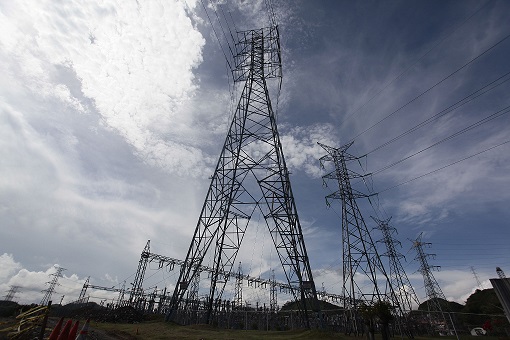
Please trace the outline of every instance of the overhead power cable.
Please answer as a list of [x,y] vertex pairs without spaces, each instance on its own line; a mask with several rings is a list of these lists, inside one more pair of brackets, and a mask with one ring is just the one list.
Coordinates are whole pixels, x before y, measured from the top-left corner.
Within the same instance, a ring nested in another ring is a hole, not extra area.
[[368,156],[370,154],[379,150],[404,137],[445,115],[470,102],[486,93],[503,84],[510,80],[510,72],[508,72],[489,83],[475,91],[453,104],[404,132],[373,149],[365,154],[364,156]]
[[373,172],[372,174],[377,174],[386,170],[407,160],[419,154],[436,146],[440,144],[456,137],[464,133],[482,125],[486,123],[502,116],[510,112],[510,106],[508,106],[496,112],[456,132],[432,144],[427,147],[420,150],[403,158]]
[[403,185],[424,177],[437,172],[454,165],[474,157],[491,150],[504,145],[510,143],[510,139],[506,141],[476,153],[454,162],[448,164],[444,166],[429,172],[416,177],[406,181],[385,189],[378,192],[379,194],[383,192],[391,190]]
[[[229,39],[225,33],[224,29],[215,7],[214,5],[211,5],[212,8],[218,21],[219,25],[229,49],[232,57],[233,59],[235,56],[235,54],[229,43]],[[233,38],[232,32],[231,32],[225,17],[224,16],[227,27],[227,28],[230,32],[230,34],[232,38],[232,42],[235,43],[235,41]]]
[[221,50],[230,69],[231,70],[232,70],[232,66],[222,45],[218,35],[215,29],[211,19],[209,15],[206,7],[203,0],[201,0],[201,3],[207,17],[212,29],[215,36],[217,40]]
[[486,54],[509,38],[510,34],[509,34],[476,56],[448,75],[437,82],[426,90],[415,97],[395,110],[372,125],[356,135],[350,142],[354,141],[356,139],[360,136],[369,131],[381,123],[412,103],[420,98],[442,83],[450,78]]
[[380,94],[417,64],[431,52],[439,46],[456,32],[474,16],[480,12],[490,1],[489,0],[475,11],[460,24],[456,27],[449,33],[443,37],[440,41],[433,46],[424,54],[420,57],[413,63],[394,78],[383,86],[383,88],[373,95],[370,99],[353,111],[346,115],[342,122],[341,121],[340,126],[342,126],[348,118],[358,112],[367,105]]

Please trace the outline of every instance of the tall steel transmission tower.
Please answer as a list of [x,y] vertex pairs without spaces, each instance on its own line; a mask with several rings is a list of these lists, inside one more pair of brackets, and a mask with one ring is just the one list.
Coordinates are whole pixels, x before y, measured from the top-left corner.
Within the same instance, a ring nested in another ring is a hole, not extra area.
[[470,269],[477,283],[477,286],[481,289],[482,289],[482,285],[478,276],[476,272],[474,267],[472,266],[470,266]]
[[16,295],[19,291],[21,287],[16,285],[11,285],[9,290],[5,296],[4,299],[4,301],[13,301],[14,299],[15,293]]
[[371,306],[380,301],[387,301],[391,303],[399,317],[404,316],[399,301],[395,293],[376,248],[374,242],[361,213],[356,200],[369,196],[352,188],[351,179],[363,178],[364,176],[348,169],[347,162],[358,160],[358,158],[346,152],[352,144],[352,142],[339,148],[332,147],[318,143],[328,154],[320,158],[320,162],[323,169],[325,163],[332,162],[335,170],[323,176],[323,180],[335,180],[339,189],[325,198],[329,205],[329,199],[341,199],[342,211],[342,227],[343,267],[342,272],[343,280],[342,293],[344,300],[344,308],[348,314],[347,332],[362,333],[363,325],[359,320],[358,310],[363,304]]
[[243,302],[242,286],[243,282],[242,264],[239,261],[238,269],[236,277],[235,289],[234,298],[234,306],[239,309],[242,308]]
[[420,302],[407,276],[400,260],[404,258],[402,254],[398,252],[395,245],[397,244],[401,246],[400,241],[396,240],[393,235],[398,231],[389,225],[391,217],[386,220],[381,220],[372,216],[372,218],[377,224],[383,236],[383,240],[379,240],[384,243],[386,247],[386,252],[382,256],[388,257],[389,267],[389,276],[391,284],[399,299],[402,310],[409,313],[412,309],[413,302],[419,307]]
[[134,281],[132,284],[133,286],[130,292],[129,303],[132,307],[139,308],[143,298],[144,292],[143,287],[143,283],[146,269],[148,264],[150,253],[150,240],[148,240],[142,252],[137,270]]
[[182,266],[178,281],[171,300],[169,318],[174,318],[176,312],[183,309],[183,296],[212,244],[214,271],[211,276],[206,317],[204,321],[208,323],[215,311],[213,302],[221,297],[228,279],[221,274],[231,271],[249,223],[255,210],[263,216],[282,266],[284,274],[290,285],[299,287],[291,292],[299,304],[305,327],[309,326],[308,312],[318,307],[315,287],[291,187],[288,170],[284,158],[268,88],[267,79],[281,80],[281,65],[279,33],[277,26],[238,32],[237,53],[235,57],[234,82],[243,82],[244,86],[216,167],[185,261],[186,265]]
[[419,272],[423,275],[425,288],[427,297],[427,309],[430,314],[431,320],[442,320],[445,328],[444,330],[449,334],[453,334],[458,338],[453,318],[452,317],[447,306],[440,303],[443,301],[447,302],[446,298],[439,285],[432,273],[433,270],[438,270],[440,266],[433,266],[428,264],[428,258],[436,256],[433,254],[426,254],[423,248],[426,246],[430,246],[431,243],[421,242],[422,233],[418,238],[413,241],[413,247],[417,253],[416,259],[420,264]]
[[55,288],[58,284],[58,279],[62,276],[62,272],[67,269],[57,266],[55,266],[55,267],[57,271],[53,274],[49,275],[54,277],[51,281],[47,282],[49,285],[48,289],[41,291],[46,293],[40,303],[40,305],[47,305],[50,300]]
[[499,278],[501,279],[505,279],[506,277],[505,273],[504,272],[500,267],[496,267],[496,272]]

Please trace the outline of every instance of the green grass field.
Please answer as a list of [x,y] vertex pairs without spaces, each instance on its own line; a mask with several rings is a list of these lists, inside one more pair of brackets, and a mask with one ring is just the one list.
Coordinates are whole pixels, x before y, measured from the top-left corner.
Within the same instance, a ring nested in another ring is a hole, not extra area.
[[[366,339],[366,337],[361,337],[347,336],[341,333],[313,330],[278,331],[232,330],[217,329],[207,325],[203,325],[181,326],[166,322],[159,321],[151,321],[135,324],[123,324],[101,323],[92,322],[91,327],[99,331],[102,331],[113,338],[122,339],[199,339],[207,340],[223,339],[240,339],[244,340],[255,339],[273,339],[277,340],[294,339],[319,339],[323,340],[334,339]],[[484,337],[463,336],[459,337],[464,340],[474,340],[478,339],[482,340],[497,340],[497,337]],[[456,339],[453,337],[439,337],[435,338],[427,337],[416,337],[415,340],[444,339],[442,340]],[[376,334],[376,339],[381,339],[379,334]],[[400,337],[396,337],[392,339],[400,339]]]

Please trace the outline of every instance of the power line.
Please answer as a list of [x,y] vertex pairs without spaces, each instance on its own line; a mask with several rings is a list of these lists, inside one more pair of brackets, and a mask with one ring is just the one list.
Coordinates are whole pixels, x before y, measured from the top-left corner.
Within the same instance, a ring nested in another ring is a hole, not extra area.
[[482,125],[492,120],[500,117],[510,112],[510,106],[509,106],[496,112],[487,117],[484,118],[470,125],[465,128],[458,131],[418,151],[403,158],[373,172],[373,174],[377,174],[386,170],[407,160],[419,154],[436,146],[456,137],[464,133]]
[[217,40],[221,50],[230,69],[231,71],[232,69],[232,67],[226,53],[225,52],[222,45],[218,35],[215,29],[211,19],[209,15],[203,0],[200,0],[203,8],[210,24],[214,34]]
[[448,75],[437,82],[426,90],[415,97],[395,110],[372,125],[356,135],[355,137],[351,139],[351,142],[355,140],[360,136],[369,131],[407,106],[423,96],[429,92],[433,89],[441,84],[471,64],[503,42],[510,37],[510,33],[503,38],[464,64]]
[[459,160],[448,164],[444,166],[429,172],[416,177],[406,181],[385,189],[378,192],[379,194],[383,192],[391,190],[403,185],[424,177],[454,165],[462,162],[469,159],[486,152],[496,148],[504,145],[510,143],[510,140],[508,140],[504,142],[491,147]]
[[453,104],[411,128],[373,149],[365,154],[366,156],[385,147],[386,146],[415,131],[424,126],[445,115],[470,102],[486,93],[503,84],[509,81],[510,77],[506,79],[503,79],[510,75],[510,72],[508,72],[475,91]]
[[485,4],[481,6],[461,23],[460,25],[456,27],[448,34],[413,63],[403,71],[396,77],[389,82],[380,90],[375,94],[367,101],[355,110],[345,116],[344,120],[340,124],[341,127],[349,117],[353,115],[360,111],[361,109],[367,105],[381,93],[385,90],[392,84],[401,77],[422,60],[422,59],[439,46],[447,39],[451,36],[474,16],[482,10],[490,1],[490,0],[485,3]]
[[[225,33],[224,29],[215,7],[214,5],[211,5],[217,19],[226,42],[231,53],[232,58],[234,58],[235,54],[232,49],[229,42],[227,35]],[[230,32],[230,34],[232,38],[233,44],[235,40],[236,39],[234,39],[227,22],[226,23],[228,28]]]

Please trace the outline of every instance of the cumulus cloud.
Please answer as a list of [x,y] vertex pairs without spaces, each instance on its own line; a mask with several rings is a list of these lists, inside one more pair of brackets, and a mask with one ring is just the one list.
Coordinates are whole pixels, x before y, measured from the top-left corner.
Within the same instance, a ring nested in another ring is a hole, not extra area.
[[0,281],[4,281],[12,276],[13,273],[20,269],[21,269],[21,264],[15,261],[12,254],[9,254],[5,253],[1,255],[0,256]]
[[318,159],[327,153],[316,143],[318,142],[335,147],[339,147],[337,144],[336,134],[333,126],[329,124],[316,124],[311,126],[296,126],[291,128],[281,135],[281,140],[287,165],[292,170],[302,170],[307,174],[315,178],[319,177],[323,174],[318,163]]
[[[91,99],[104,124],[121,135],[147,163],[181,173],[195,167],[204,160],[201,150],[185,142],[188,137],[179,133],[180,127],[191,118],[179,114],[179,108],[186,102],[192,100],[199,85],[193,71],[202,61],[202,49],[205,41],[186,14],[196,6],[194,1],[151,2],[147,3],[107,1],[101,4],[57,3],[49,1],[36,3],[24,2],[5,4],[0,8],[3,36],[0,43],[10,65],[10,73],[15,73],[35,95],[54,98],[81,112],[86,111],[85,98]],[[59,67],[69,68],[80,82],[80,93],[72,93],[67,83],[58,81]],[[174,131],[172,138],[167,137]]]

